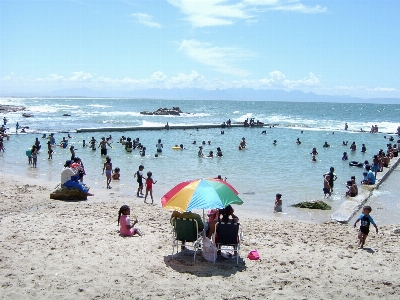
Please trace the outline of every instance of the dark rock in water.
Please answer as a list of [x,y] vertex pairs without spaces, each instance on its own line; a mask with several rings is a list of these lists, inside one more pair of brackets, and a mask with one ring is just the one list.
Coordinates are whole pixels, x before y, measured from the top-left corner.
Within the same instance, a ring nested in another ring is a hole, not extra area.
[[144,111],[140,112],[140,114],[147,115],[175,115],[180,116],[180,112],[181,114],[182,112],[179,107],[173,107],[172,109],[164,108],[160,108],[153,112],[148,111]]
[[27,108],[22,106],[6,105],[0,104],[0,112],[3,113],[14,112],[18,111],[22,111],[26,109]]
[[141,112],[140,113],[140,114],[145,115],[152,115],[155,113],[148,111],[143,111]]
[[33,117],[33,115],[28,113],[23,113],[22,116],[25,117]]
[[[87,195],[81,191],[81,190],[69,187],[61,186],[61,184],[58,184],[58,185],[54,191],[50,194],[50,199],[61,200],[87,200]],[[83,184],[87,190],[89,190],[88,186],[86,186]]]
[[297,204],[292,205],[292,207],[306,208],[313,209],[327,210],[331,210],[331,206],[330,206],[326,203],[325,202],[320,200],[315,200],[317,201],[307,201],[301,202]]

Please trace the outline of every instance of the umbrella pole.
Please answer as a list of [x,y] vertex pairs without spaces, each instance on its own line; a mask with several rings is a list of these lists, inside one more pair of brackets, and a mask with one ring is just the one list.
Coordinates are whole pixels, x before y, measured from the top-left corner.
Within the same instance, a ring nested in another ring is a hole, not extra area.
[[206,235],[205,225],[206,223],[205,218],[204,207],[203,209],[203,225],[204,223],[203,237],[207,236]]

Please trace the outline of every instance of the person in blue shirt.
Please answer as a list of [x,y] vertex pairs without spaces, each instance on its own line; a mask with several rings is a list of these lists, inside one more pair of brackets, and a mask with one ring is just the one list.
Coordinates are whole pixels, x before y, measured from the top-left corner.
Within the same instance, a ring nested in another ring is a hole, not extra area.
[[374,185],[376,181],[375,175],[374,174],[371,169],[371,167],[372,166],[368,165],[366,167],[367,174],[366,179],[363,184],[370,185]]
[[364,206],[361,214],[354,224],[354,227],[356,227],[358,222],[361,221],[361,225],[359,229],[358,236],[359,241],[358,244],[361,249],[362,249],[365,243],[365,241],[369,233],[369,227],[372,223],[376,230],[377,235],[378,233],[378,228],[374,221],[370,215],[372,208],[369,206]]

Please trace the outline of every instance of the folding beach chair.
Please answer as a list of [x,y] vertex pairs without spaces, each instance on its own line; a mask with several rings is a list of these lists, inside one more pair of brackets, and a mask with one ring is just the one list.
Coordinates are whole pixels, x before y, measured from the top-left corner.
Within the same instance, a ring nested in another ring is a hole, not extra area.
[[[198,233],[198,222],[194,219],[176,218],[172,218],[171,222],[173,230],[173,250],[172,254],[173,256],[179,251],[179,246],[192,247],[194,250],[194,262],[196,258],[197,249],[201,249],[202,232]],[[191,242],[191,245],[187,244]],[[176,246],[176,251],[174,250]]]
[[217,256],[217,252],[222,250],[222,246],[227,246],[237,252],[236,257],[236,265],[239,261],[240,251],[240,242],[242,238],[242,234],[239,223],[230,223],[218,222],[216,225],[215,232],[213,235],[213,241],[215,245],[214,256],[214,263]]

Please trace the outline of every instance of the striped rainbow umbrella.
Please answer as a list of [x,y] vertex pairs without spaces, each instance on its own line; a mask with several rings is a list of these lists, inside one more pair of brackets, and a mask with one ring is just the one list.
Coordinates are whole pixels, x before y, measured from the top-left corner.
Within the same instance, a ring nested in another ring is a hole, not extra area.
[[198,179],[196,180],[186,181],[178,184],[163,196],[161,199],[162,206],[167,209],[177,210],[181,212],[190,211],[194,209],[205,209],[224,208],[231,204],[242,204],[243,202],[237,195],[238,193],[230,184],[225,181],[217,179]]

